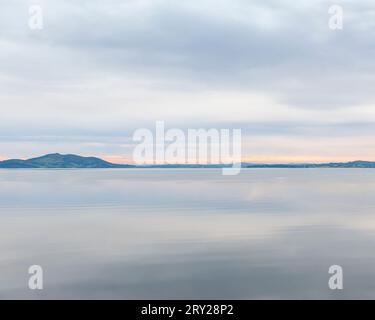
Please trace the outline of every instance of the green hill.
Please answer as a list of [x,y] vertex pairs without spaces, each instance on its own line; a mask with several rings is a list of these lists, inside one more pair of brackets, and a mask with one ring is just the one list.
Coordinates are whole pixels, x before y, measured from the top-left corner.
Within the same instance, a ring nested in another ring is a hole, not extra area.
[[50,154],[43,156],[26,160],[20,160],[16,159],[1,161],[0,164],[0,168],[128,168],[134,166],[128,165],[124,165],[114,164],[95,157],[84,157],[70,154],[66,155],[57,153],[53,154]]

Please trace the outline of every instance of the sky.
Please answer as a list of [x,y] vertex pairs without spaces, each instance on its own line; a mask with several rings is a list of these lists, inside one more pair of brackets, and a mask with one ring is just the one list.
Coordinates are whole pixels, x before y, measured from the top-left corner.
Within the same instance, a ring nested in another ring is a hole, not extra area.
[[[154,130],[156,121],[165,121],[165,127],[186,129],[193,128],[242,129],[244,162],[309,162],[375,160],[375,71],[375,3],[371,0],[348,1],[232,0],[63,0],[0,0],[0,159],[27,158],[53,152],[98,156],[114,162],[131,162],[134,145],[132,139],[133,131],[143,127]],[[344,13],[342,30],[332,30],[329,26],[329,7],[340,4]],[[43,11],[43,28],[38,30],[29,29],[30,5],[39,5]]]

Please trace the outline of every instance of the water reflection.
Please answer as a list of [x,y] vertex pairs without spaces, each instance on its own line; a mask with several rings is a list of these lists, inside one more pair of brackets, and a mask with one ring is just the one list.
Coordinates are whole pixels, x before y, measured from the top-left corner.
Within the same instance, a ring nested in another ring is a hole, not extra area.
[[[0,298],[75,298],[161,299],[168,298],[247,299],[323,298],[328,299],[351,298],[375,298],[375,254],[373,250],[375,242],[375,171],[369,170],[314,169],[310,170],[245,170],[238,176],[224,177],[219,170],[22,170],[0,171]],[[45,270],[45,290],[33,293],[27,289],[27,268],[34,264],[41,264]],[[344,269],[344,290],[340,292],[328,290],[328,267],[339,263]]]

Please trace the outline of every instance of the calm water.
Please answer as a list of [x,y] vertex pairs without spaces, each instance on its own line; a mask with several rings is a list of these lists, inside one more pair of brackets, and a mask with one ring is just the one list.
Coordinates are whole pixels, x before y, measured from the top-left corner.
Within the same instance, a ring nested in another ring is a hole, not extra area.
[[[222,176],[220,170],[129,170],[0,170],[0,298],[73,298],[166,299],[201,298],[216,299],[317,298],[330,299],[353,298],[375,298],[375,170],[307,169],[273,169],[243,170],[240,175],[232,177]],[[28,290],[28,267],[36,264],[44,267],[44,290],[36,292]],[[328,267],[336,263],[344,268],[344,290],[339,292],[328,289]]]

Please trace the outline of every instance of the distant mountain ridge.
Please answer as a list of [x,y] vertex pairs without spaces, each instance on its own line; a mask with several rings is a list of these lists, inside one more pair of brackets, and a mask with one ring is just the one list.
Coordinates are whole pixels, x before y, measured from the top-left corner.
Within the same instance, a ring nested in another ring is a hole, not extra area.
[[[0,168],[12,169],[13,168],[23,169],[32,168],[60,169],[89,168],[171,168],[219,168],[230,167],[230,165],[210,164],[205,165],[203,164],[179,164],[151,165],[139,166],[124,164],[114,164],[96,157],[84,157],[72,154],[63,155],[58,153],[54,153],[35,158],[24,160],[15,159],[0,161]],[[367,161],[351,161],[353,162],[333,163],[322,163],[282,164],[268,164],[246,163],[242,163],[242,168],[375,168],[375,162]]]
[[99,158],[93,157],[84,157],[76,155],[70,154],[64,155],[57,153],[53,153],[55,154],[50,154],[39,157],[26,160],[12,159],[10,160],[0,161],[0,168],[56,168],[54,169],[63,168],[126,168],[133,167],[135,166],[127,165],[114,164],[106,161]]

